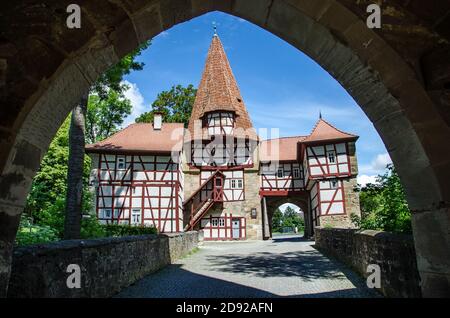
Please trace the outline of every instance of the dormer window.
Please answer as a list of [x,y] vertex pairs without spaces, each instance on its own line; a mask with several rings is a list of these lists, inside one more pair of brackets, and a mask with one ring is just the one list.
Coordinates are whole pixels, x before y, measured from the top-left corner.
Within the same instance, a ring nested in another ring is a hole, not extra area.
[[233,112],[215,112],[207,114],[205,121],[205,127],[208,128],[208,132],[210,135],[231,134],[233,131],[235,121],[235,117]]

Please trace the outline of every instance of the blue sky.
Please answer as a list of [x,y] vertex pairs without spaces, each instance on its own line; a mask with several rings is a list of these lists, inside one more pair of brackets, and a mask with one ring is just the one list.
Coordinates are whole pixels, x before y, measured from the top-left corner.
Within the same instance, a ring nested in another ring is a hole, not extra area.
[[359,182],[364,183],[373,179],[376,174],[383,172],[385,166],[390,160],[383,143],[373,126],[361,109],[347,92],[323,69],[319,65],[297,49],[276,36],[242,19],[218,12],[213,12],[175,26],[155,37],[150,47],[137,59],[145,64],[144,70],[132,73],[124,79],[131,85],[127,95],[132,101],[134,107],[133,114],[128,117],[125,124],[134,123],[134,118],[143,112],[148,110],[159,92],[166,90],[177,84],[198,86],[213,33],[213,22],[217,24],[217,31],[227,55],[255,128],[279,128],[281,136],[308,135],[322,112],[323,118],[342,130],[359,135],[357,150],[360,173]]

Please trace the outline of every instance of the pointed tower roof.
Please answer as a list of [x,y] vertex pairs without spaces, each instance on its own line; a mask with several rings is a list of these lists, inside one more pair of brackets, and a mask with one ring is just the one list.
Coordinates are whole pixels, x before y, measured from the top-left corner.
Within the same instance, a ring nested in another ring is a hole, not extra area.
[[318,121],[309,136],[307,136],[303,141],[302,139],[302,143],[310,143],[326,141],[343,140],[355,140],[360,138],[356,135],[344,132],[336,128],[332,125],[320,117]]
[[248,129],[253,127],[238,87],[237,83],[233,74],[221,42],[217,34],[214,34],[208,53],[203,73],[197,92],[188,128],[192,135],[194,131],[194,120],[201,120],[206,113],[214,111],[230,111],[235,113],[236,117],[236,128]]

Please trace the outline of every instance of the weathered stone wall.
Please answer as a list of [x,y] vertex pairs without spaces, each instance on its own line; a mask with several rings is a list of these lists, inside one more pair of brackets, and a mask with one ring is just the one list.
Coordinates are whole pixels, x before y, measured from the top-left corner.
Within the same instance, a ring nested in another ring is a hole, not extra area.
[[412,236],[408,235],[390,233],[370,230],[360,231],[353,229],[333,229],[318,227],[315,230],[315,247],[326,254],[335,257],[349,266],[364,277],[370,275],[366,272],[368,264],[379,264],[381,271],[381,287],[380,291],[387,297],[421,297],[420,282],[416,261],[416,255]]
[[[14,252],[12,270],[8,293],[8,297],[14,298],[19,297],[110,297],[139,279],[162,268],[186,254],[198,245],[198,232],[187,232],[181,234],[132,236],[116,238],[62,241],[49,244],[24,247],[17,248]],[[71,273],[66,272],[68,264],[78,264],[81,269],[81,289],[69,289],[66,284],[67,279]]]

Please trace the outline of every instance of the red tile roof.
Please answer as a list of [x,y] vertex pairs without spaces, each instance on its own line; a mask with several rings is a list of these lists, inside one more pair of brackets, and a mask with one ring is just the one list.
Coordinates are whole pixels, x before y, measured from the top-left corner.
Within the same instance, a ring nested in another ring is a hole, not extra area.
[[327,141],[342,140],[355,140],[359,137],[356,135],[344,132],[336,128],[332,125],[321,118],[320,118],[313,129],[309,136],[308,136],[301,142],[306,143],[310,143]]
[[120,153],[169,153],[172,151],[181,151],[182,145],[181,141],[183,140],[184,127],[182,123],[163,123],[161,130],[154,130],[152,123],[137,123],[132,124],[106,139],[95,143],[87,145],[85,149],[87,153],[94,153],[98,152],[105,153],[109,152]]
[[[358,136],[349,133],[343,132],[321,118],[320,118],[313,129],[310,135],[306,136],[283,137],[281,138],[262,141],[260,145],[260,160],[263,161],[277,160],[282,161],[292,161],[299,160],[300,150],[300,144],[310,144],[326,142],[345,141],[349,141],[358,139]],[[273,144],[278,141],[278,153],[275,145]],[[275,148],[272,154],[271,147],[275,147]]]
[[[213,111],[233,111],[236,115],[236,119],[235,128],[249,129],[253,127],[238,87],[219,37],[214,35],[209,49],[206,61],[205,66],[196,96],[188,128],[192,135],[194,132],[194,121],[199,120],[207,113]],[[197,138],[202,136],[194,136]]]
[[[259,151],[260,153],[260,160],[263,161],[279,160],[280,161],[294,161],[298,159],[298,151],[299,153],[298,143],[305,139],[305,136],[295,136],[291,137],[284,137],[275,139],[265,140],[260,143]],[[278,145],[275,144],[278,143]],[[274,149],[271,148],[274,147]]]

